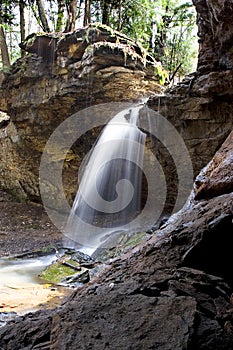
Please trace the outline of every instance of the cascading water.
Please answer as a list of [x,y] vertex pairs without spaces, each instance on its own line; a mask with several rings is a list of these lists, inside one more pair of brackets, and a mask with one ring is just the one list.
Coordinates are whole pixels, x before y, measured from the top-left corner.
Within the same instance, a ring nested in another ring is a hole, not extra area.
[[137,126],[139,112],[143,105],[141,104],[131,109],[125,110],[119,113],[107,124],[85,163],[82,167],[82,173],[78,191],[69,216],[66,227],[65,234],[68,239],[65,244],[68,246],[76,246],[70,243],[75,242],[83,246],[95,249],[99,246],[107,246],[117,244],[118,235],[125,231],[128,234],[135,229],[136,222],[134,220],[141,208],[141,194],[142,172],[146,134],[141,131]]
[[[160,218],[166,214],[170,199],[167,184],[167,177],[176,176],[178,185],[173,181],[174,187],[176,198],[169,213],[175,213],[182,208],[191,192],[193,179],[192,163],[184,141],[177,131],[169,121],[159,113],[150,109],[143,103],[138,105],[112,103],[90,107],[74,114],[62,122],[49,138],[43,153],[40,166],[40,191],[44,206],[51,220],[67,237],[64,246],[80,249],[89,254],[98,247],[104,247],[115,246],[122,242],[121,238],[127,238],[135,233],[155,227]],[[118,113],[106,126],[95,146],[81,167],[81,179],[77,195],[71,211],[63,189],[62,174],[64,162],[50,160],[55,148],[60,160],[65,158],[67,153],[80,136],[93,127],[105,124],[114,113]],[[164,155],[172,162],[173,170],[172,174],[168,173],[171,168],[165,160],[163,169],[157,157]],[[151,137],[144,148],[146,136],[140,129],[145,130]],[[142,204],[140,199],[141,195],[142,186]],[[140,185],[143,178],[143,186]]]

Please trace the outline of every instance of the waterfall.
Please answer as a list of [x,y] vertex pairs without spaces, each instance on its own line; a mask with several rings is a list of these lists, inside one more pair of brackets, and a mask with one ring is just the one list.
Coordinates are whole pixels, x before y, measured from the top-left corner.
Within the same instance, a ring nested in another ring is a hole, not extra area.
[[129,233],[136,229],[135,224],[135,219],[141,208],[141,187],[144,151],[146,136],[137,126],[139,112],[143,105],[141,104],[133,108],[122,111],[113,117],[103,130],[101,134],[81,168],[81,174],[77,193],[66,225],[65,234],[68,239],[66,244],[72,246],[71,242],[87,247],[95,249],[99,246],[111,246],[115,245],[123,233]]

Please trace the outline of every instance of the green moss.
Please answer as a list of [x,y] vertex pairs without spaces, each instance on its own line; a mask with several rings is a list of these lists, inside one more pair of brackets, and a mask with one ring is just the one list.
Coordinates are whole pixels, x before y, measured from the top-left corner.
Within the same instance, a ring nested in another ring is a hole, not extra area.
[[3,65],[1,68],[1,71],[5,74],[9,74],[11,70],[11,67]]
[[[40,277],[52,283],[59,283],[64,277],[73,275],[77,273],[77,271],[67,266],[63,265],[59,262],[56,262],[46,268],[40,275]],[[69,260],[69,264],[70,263],[73,265],[77,265],[77,262],[73,261],[74,260]]]
[[54,245],[50,244],[42,248],[42,253],[46,254],[47,253],[48,253],[54,250]]
[[161,66],[163,65],[157,64],[155,67],[154,71],[155,75],[157,75],[159,79],[159,81],[161,85],[164,85],[165,82],[168,77],[168,72]]
[[98,22],[94,22],[96,23],[92,23],[88,29],[89,30],[90,28],[90,30],[94,28],[95,29],[99,30],[99,31],[101,30],[106,32],[112,36],[115,36],[116,31],[110,27],[106,25],[102,24]]
[[29,224],[28,227],[29,228],[34,230],[35,229],[39,229],[40,227],[39,223],[31,223],[33,224]]
[[116,42],[118,39],[119,41],[122,39],[126,40],[128,44],[132,45],[132,40],[124,34],[106,25],[102,24],[98,22],[94,22],[96,23],[91,23],[87,29],[84,39],[85,39],[88,44],[90,41],[89,39],[89,35],[92,30],[96,30],[97,34],[101,33],[101,32],[106,34],[113,38],[116,38]]
[[111,50],[114,54],[114,51],[117,56],[121,51],[124,57],[124,63],[126,66],[127,62],[127,58],[129,58],[135,61],[139,61],[143,63],[144,66],[145,64],[144,60],[142,56],[138,55],[134,49],[134,47],[127,44],[119,43],[114,43],[108,42],[100,41],[88,46],[85,51],[85,53],[90,53],[93,55],[97,50],[104,49]]
[[129,240],[124,244],[124,248],[129,247],[133,247],[140,243],[145,238],[146,234],[145,232],[142,232],[135,234],[131,236]]

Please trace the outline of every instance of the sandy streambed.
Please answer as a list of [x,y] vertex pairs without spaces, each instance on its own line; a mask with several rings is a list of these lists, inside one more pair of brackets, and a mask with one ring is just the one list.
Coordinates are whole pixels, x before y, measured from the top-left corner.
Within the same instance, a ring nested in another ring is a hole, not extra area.
[[58,287],[54,287],[50,284],[46,284],[42,280],[38,278],[38,274],[55,259],[55,256],[49,255],[51,256],[38,257],[31,259],[18,259],[14,260],[4,259],[0,259],[0,312],[11,312],[13,311],[20,315],[21,315],[27,312],[37,310],[43,308],[52,307],[60,304],[62,300],[68,293],[67,289]]

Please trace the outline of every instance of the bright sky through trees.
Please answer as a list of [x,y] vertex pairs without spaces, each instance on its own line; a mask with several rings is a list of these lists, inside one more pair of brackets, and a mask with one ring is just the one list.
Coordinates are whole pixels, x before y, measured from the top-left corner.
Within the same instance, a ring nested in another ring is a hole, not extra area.
[[[20,50],[18,45],[22,39],[22,32],[24,37],[34,32],[51,31],[67,31],[80,27],[89,22],[98,22],[109,25],[114,29],[122,31],[123,33],[140,42],[157,60],[161,61],[170,78],[173,79],[174,75],[178,76],[182,76],[195,69],[197,53],[196,16],[195,9],[191,0],[116,0],[112,1],[108,0],[18,0],[14,1],[6,0],[2,0],[0,7],[0,19],[6,38],[6,44],[4,49],[4,37],[0,38],[2,57],[4,63],[4,50],[8,50],[11,63],[21,55]],[[7,63],[5,60],[4,67]]]

